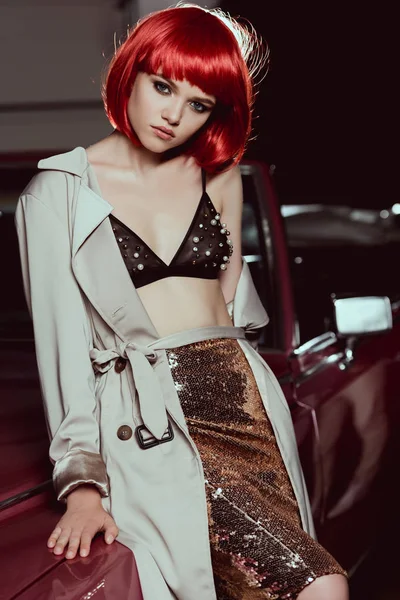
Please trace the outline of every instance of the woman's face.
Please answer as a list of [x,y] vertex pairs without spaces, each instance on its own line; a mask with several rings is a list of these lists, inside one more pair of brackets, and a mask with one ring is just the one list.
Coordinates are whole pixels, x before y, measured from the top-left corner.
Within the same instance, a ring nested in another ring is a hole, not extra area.
[[215,97],[206,94],[199,88],[185,81],[168,80],[160,74],[150,74],[139,72],[135,80],[127,107],[128,117],[133,128],[142,145],[152,152],[161,153],[184,143],[200,129],[209,117],[216,102]]

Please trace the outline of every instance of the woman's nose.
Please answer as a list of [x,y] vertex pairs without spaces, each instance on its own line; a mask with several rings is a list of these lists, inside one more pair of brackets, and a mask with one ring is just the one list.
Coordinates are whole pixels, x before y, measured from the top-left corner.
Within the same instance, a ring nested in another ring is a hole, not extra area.
[[168,121],[169,125],[179,125],[182,118],[183,110],[183,104],[180,100],[176,100],[168,103],[168,105],[163,109],[162,114],[162,118]]

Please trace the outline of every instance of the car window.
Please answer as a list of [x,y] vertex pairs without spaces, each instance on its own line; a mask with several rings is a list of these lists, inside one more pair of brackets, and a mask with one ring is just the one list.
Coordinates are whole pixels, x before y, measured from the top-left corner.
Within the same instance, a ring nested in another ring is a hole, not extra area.
[[15,208],[19,196],[36,171],[34,168],[14,168],[7,166],[0,169],[0,248],[2,259],[2,292],[0,296],[0,421],[3,426],[1,442],[12,453],[12,463],[6,451],[0,458],[0,504],[2,508],[11,506],[48,488],[51,482],[52,467],[48,457],[48,448],[49,444],[39,383],[33,338],[33,327],[24,297],[17,236],[14,221]]
[[33,339],[33,328],[27,308],[23,290],[18,244],[14,221],[15,208],[19,195],[37,170],[33,168],[12,168],[8,167],[0,169],[0,250],[3,261],[3,292],[0,296],[0,340],[13,339]]
[[379,229],[378,223],[365,222],[367,217],[355,219],[350,208],[343,207],[320,207],[316,205],[307,207],[296,213],[294,208],[283,207],[284,220],[289,249],[292,286],[301,344],[334,329],[332,296],[387,295],[393,301],[400,299],[400,285],[389,266],[398,263],[400,256],[400,242],[387,230]]

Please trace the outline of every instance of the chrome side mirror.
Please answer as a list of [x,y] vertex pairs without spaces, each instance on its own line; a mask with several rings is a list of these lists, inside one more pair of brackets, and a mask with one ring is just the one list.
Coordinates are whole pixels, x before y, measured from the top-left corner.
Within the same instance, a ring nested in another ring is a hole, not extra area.
[[333,298],[334,311],[338,337],[359,336],[383,332],[392,329],[393,325],[391,305],[388,296],[367,296],[363,297],[354,297],[337,299]]

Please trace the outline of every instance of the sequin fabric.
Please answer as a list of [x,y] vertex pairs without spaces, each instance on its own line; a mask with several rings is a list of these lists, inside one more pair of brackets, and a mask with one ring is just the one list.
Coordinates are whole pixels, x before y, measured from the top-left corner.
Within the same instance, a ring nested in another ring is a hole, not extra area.
[[333,573],[346,574],[332,556],[302,529],[297,503],[251,368],[237,340],[233,339],[215,339],[197,342],[167,351],[171,372],[191,436],[197,446],[204,466],[212,562],[218,600],[293,600],[309,584],[320,576]]

